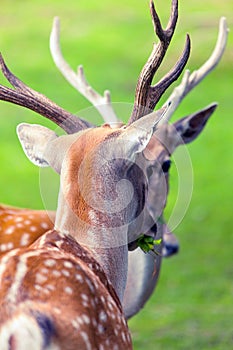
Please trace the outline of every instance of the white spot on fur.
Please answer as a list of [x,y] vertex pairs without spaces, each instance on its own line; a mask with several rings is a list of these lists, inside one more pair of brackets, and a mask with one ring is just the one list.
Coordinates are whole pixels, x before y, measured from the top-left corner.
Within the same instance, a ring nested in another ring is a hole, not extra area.
[[14,246],[13,242],[8,242],[8,244],[7,245],[9,250],[13,249],[14,247]]
[[61,314],[61,310],[59,308],[55,307],[53,309],[55,313],[60,314]]
[[85,308],[89,308],[89,306],[90,306],[88,302],[82,300],[82,304]]
[[102,334],[104,332],[104,328],[102,324],[98,324],[97,330],[99,334]]
[[41,291],[43,289],[41,285],[34,285],[34,288],[39,291]]
[[96,327],[97,326],[97,322],[95,318],[93,318],[92,321],[93,326]]
[[80,274],[76,274],[75,277],[80,283],[83,283],[83,278]]
[[65,276],[68,277],[70,276],[70,272],[64,269],[60,272]]
[[97,281],[95,280],[93,280],[94,285],[97,290],[99,287],[99,285]]
[[115,312],[111,312],[110,311],[109,316],[114,320],[116,317],[114,313]]
[[126,337],[124,332],[121,332],[121,335],[123,342],[126,342]]
[[73,268],[73,264],[69,261],[64,261],[64,266],[67,268]]
[[105,303],[106,301],[104,296],[102,294],[100,298],[101,300],[105,305]]
[[108,299],[107,305],[110,311],[113,311],[114,309],[112,300],[109,298]]
[[0,250],[1,252],[5,252],[7,249],[6,244],[2,243],[0,246]]
[[27,246],[29,244],[29,240],[30,234],[28,233],[24,233],[21,238],[20,241],[20,245],[23,246]]
[[110,345],[110,340],[108,339],[106,339],[105,343],[107,347],[108,350]]
[[107,321],[107,317],[106,313],[102,310],[99,314],[99,317],[100,321],[105,322]]
[[82,317],[84,321],[86,324],[90,324],[90,318],[85,314],[83,314]]
[[86,350],[92,350],[92,347],[87,333],[83,331],[81,331],[80,334],[84,341],[86,346]]
[[71,323],[72,324],[74,328],[78,330],[80,327],[78,322],[76,321],[78,320],[72,320]]
[[55,277],[60,277],[61,276],[61,272],[57,270],[53,270],[52,273]]
[[15,226],[10,226],[5,230],[5,234],[9,234],[9,235],[13,233],[15,230]]
[[53,259],[46,259],[44,262],[45,265],[49,267],[53,267],[56,263],[57,262]]
[[91,280],[87,278],[85,279],[88,286],[91,291],[92,292],[96,291],[95,290],[93,283],[90,281]]
[[129,332],[126,334],[127,340],[130,344],[131,340],[130,333]]
[[67,286],[64,288],[64,290],[67,294],[72,295],[73,293],[73,289],[71,287]]
[[88,301],[89,299],[89,298],[86,294],[82,293],[80,294],[82,295],[80,295],[83,300]]
[[36,276],[36,283],[39,284],[43,284],[47,279],[47,277],[39,273],[37,273]]
[[15,222],[22,222],[23,220],[23,218],[19,216],[19,218],[18,216],[15,220]]
[[29,220],[25,220],[24,223],[26,225],[31,225],[31,221]]
[[49,227],[49,225],[45,222],[43,222],[40,224],[41,228],[46,229],[50,228]]

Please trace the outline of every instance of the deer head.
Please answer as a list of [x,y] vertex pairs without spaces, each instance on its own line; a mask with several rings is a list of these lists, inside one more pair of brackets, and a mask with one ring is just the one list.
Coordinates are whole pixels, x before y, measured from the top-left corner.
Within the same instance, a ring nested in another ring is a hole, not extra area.
[[[106,221],[106,227],[115,228],[119,231],[119,227],[126,228],[128,238],[127,243],[136,240],[138,233],[133,219],[138,216],[137,228],[141,229],[139,222],[144,222],[139,215],[143,209],[147,190],[146,176],[136,165],[136,155],[144,150],[150,139],[156,124],[167,112],[170,108],[150,114],[126,127],[112,129],[107,123],[102,127],[91,129],[86,129],[75,134],[58,137],[55,133],[44,127],[34,125],[20,124],[17,131],[25,153],[34,164],[41,166],[52,166],[54,170],[61,174],[61,191],[60,200],[62,204],[58,206],[57,217],[61,206],[63,214],[65,207],[73,212],[77,218],[67,222],[68,226],[63,226],[62,231],[71,233],[74,221],[81,219],[79,225],[85,225],[91,222],[91,227],[95,221],[96,228],[104,226],[102,220]],[[113,236],[106,247],[115,245]],[[56,219],[55,227],[60,227],[60,219]],[[122,243],[126,244],[124,231]],[[89,243],[95,245],[95,240],[91,239]],[[87,236],[85,232],[84,241],[86,245]],[[105,238],[101,237],[104,245]],[[98,239],[97,246],[101,245]],[[73,199],[74,190],[76,194]],[[99,200],[102,194],[103,199]]]

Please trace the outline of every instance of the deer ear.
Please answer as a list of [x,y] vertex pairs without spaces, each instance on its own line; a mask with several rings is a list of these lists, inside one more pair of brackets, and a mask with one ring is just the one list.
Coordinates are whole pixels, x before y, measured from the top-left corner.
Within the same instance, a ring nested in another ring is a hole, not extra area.
[[150,140],[155,130],[157,125],[162,118],[166,118],[167,112],[169,111],[169,107],[164,107],[157,111],[151,113],[139,119],[127,127],[126,127],[125,131],[121,136],[122,140],[128,143],[129,152],[132,156],[133,154],[142,152],[146,147]]
[[50,165],[46,157],[46,150],[50,141],[55,140],[58,136],[54,132],[47,128],[39,125],[34,125],[24,123],[17,125],[17,134],[21,143],[23,149],[26,155],[32,163],[40,167],[46,167]]
[[176,129],[184,143],[188,143],[194,140],[201,133],[205,126],[208,120],[215,110],[217,106],[217,103],[214,103],[199,111],[193,114],[183,118],[174,123],[173,125]]

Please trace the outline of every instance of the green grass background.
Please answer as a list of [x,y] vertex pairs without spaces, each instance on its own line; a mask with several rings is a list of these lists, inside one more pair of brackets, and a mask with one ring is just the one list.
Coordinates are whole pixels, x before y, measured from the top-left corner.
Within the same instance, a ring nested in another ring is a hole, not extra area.
[[[227,49],[220,64],[181,105],[174,118],[176,119],[203,107],[213,101],[219,101],[219,106],[199,139],[188,147],[194,171],[194,186],[191,204],[182,222],[175,230],[181,245],[180,253],[175,257],[164,261],[159,284],[155,293],[144,309],[129,323],[132,333],[135,349],[217,349],[221,350],[233,348],[233,281],[232,182],[233,163],[232,154],[232,137],[233,38],[230,31]],[[69,111],[75,113],[89,106],[88,102],[69,86],[56,69],[51,59],[48,47],[49,34],[53,17],[57,14],[61,19],[61,31],[63,51],[66,58],[74,68],[81,62],[84,66],[87,78],[96,89],[101,92],[107,88],[111,90],[113,102],[133,103],[136,80],[141,68],[150,53],[154,36],[149,13],[147,0],[109,1],[79,0],[57,1],[24,1],[2,0],[0,16],[0,49],[12,71],[31,87],[43,93]],[[13,205],[35,208],[43,208],[39,183],[39,170],[28,162],[22,151],[16,136],[15,126],[22,121],[54,126],[33,112],[1,101],[0,109],[0,201]],[[192,39],[192,52],[188,67],[192,70],[198,68],[208,57],[216,41],[219,16],[227,16],[229,28],[233,23],[233,0],[184,1],[180,0],[180,15],[176,33],[166,59],[155,79],[158,80],[173,64],[183,49],[185,33],[189,32]],[[167,21],[170,8],[170,0],[157,0],[156,4],[163,23]],[[176,197],[177,177],[173,169],[171,175],[171,187],[167,212],[168,217]],[[49,182],[50,173],[43,172],[42,183],[46,198],[54,197],[53,182]],[[1,76],[0,83],[6,83]],[[126,120],[126,114],[121,117]]]

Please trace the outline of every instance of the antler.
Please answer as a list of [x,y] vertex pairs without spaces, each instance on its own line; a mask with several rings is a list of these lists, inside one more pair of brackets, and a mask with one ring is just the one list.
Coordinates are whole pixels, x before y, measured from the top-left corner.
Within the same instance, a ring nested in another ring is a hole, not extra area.
[[0,85],[0,100],[6,101],[25,107],[38,113],[54,122],[58,125],[62,127],[67,133],[73,133],[85,128],[88,128],[92,126],[89,122],[85,121],[66,111],[60,107],[43,95],[30,88],[15,76],[7,67],[1,54],[0,55],[0,67],[2,72],[6,78],[15,89],[13,89]]
[[226,18],[221,16],[219,24],[219,31],[217,41],[214,50],[209,58],[199,69],[195,71],[191,74],[189,70],[186,70],[182,80],[179,86],[175,88],[170,96],[164,105],[165,106],[171,102],[172,102],[169,112],[163,120],[158,123],[162,124],[168,122],[172,115],[186,95],[206,77],[216,66],[220,61],[225,49],[227,43],[227,39],[229,30],[227,26]]
[[113,109],[111,102],[110,92],[107,90],[104,91],[104,95],[102,96],[99,94],[90,86],[85,77],[83,68],[80,64],[78,67],[77,73],[70,68],[69,64],[65,60],[62,54],[60,46],[60,25],[59,18],[55,16],[50,37],[50,50],[55,64],[62,74],[72,86],[76,89],[88,100],[92,103],[99,112],[105,121],[106,122],[118,122],[118,119]]
[[152,81],[155,74],[162,62],[174,33],[178,16],[178,0],[172,0],[172,6],[170,18],[167,26],[165,30],[162,28],[160,20],[154,6],[153,0],[150,0],[150,8],[154,29],[160,41],[153,49],[151,54],[143,68],[138,79],[133,110],[131,117],[128,123],[128,125],[143,116],[151,112],[155,107],[160,98],[165,91],[180,75],[188,60],[190,52],[190,39],[187,34],[184,51],[176,64],[158,83],[153,86],[151,86]]

